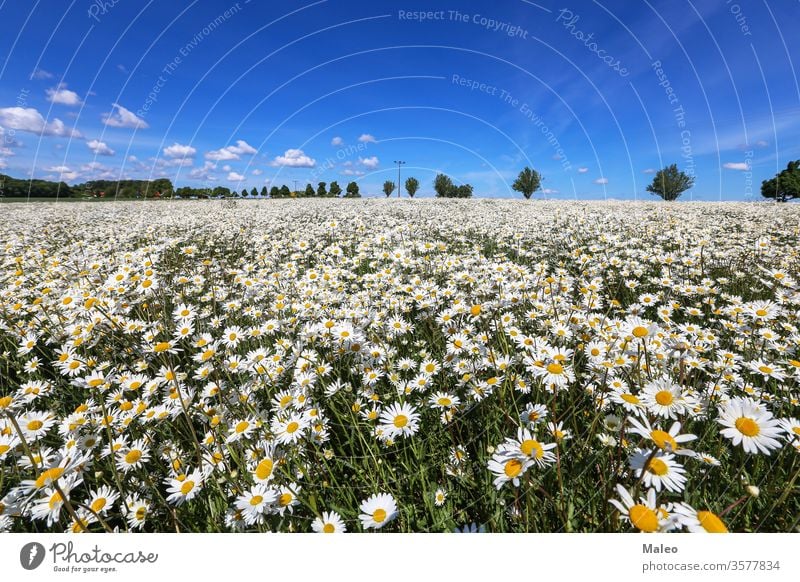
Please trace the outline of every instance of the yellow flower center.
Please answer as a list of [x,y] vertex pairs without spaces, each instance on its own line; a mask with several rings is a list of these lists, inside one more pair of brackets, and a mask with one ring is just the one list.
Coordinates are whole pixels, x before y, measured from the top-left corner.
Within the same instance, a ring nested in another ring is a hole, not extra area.
[[236,425],[235,430],[236,434],[241,434],[249,428],[250,424],[248,421],[241,421]]
[[512,479],[516,477],[521,473],[522,469],[522,462],[517,459],[511,459],[505,463],[504,470],[505,475],[509,478]]
[[669,391],[663,390],[656,393],[655,399],[658,404],[662,406],[668,406],[673,403],[674,398],[672,393]]
[[60,477],[64,472],[64,468],[56,467],[43,471],[40,476],[36,479],[35,484],[36,488],[39,489],[51,484]]
[[408,423],[408,417],[404,415],[400,414],[394,418],[394,419],[393,423],[396,428],[404,428]]
[[11,405],[12,401],[12,397],[10,396],[7,396],[0,398],[0,409],[8,408]]
[[470,311],[471,315],[476,317],[480,315],[482,310],[481,305],[477,304],[476,304],[472,306],[471,305]]
[[672,450],[677,450],[679,447],[677,443],[673,437],[668,433],[659,429],[651,431],[650,435],[654,442],[662,449],[667,449],[666,445],[669,444]]
[[719,517],[710,511],[697,511],[697,518],[700,524],[707,533],[728,533],[728,530],[725,525]]
[[651,509],[641,504],[633,505],[629,510],[629,517],[634,527],[644,532],[655,532],[658,528],[658,518],[655,512]]
[[750,437],[755,437],[760,433],[760,429],[758,424],[753,420],[747,417],[739,417],[735,422],[735,427],[744,435]]
[[267,479],[271,475],[273,468],[273,461],[270,459],[263,459],[258,465],[255,472],[257,478],[262,481]]
[[629,394],[622,394],[621,397],[625,402],[632,404],[639,404],[640,400],[635,395]]
[[263,496],[259,495],[256,495],[251,498],[250,503],[251,506],[257,506],[263,502]]
[[287,425],[286,430],[287,433],[292,434],[297,431],[299,427],[299,423],[292,421]]
[[450,406],[452,402],[449,398],[445,397],[441,397],[437,400],[437,404],[441,406]]
[[292,501],[293,500],[293,496],[289,493],[285,493],[281,495],[280,496],[278,500],[279,504],[283,507],[288,506]]
[[43,424],[43,422],[39,420],[34,420],[27,423],[27,429],[32,431],[36,431],[42,428]]
[[541,459],[544,455],[544,451],[541,444],[535,440],[529,439],[522,442],[520,447],[523,454],[530,457],[532,456],[537,459]]
[[183,495],[187,495],[194,489],[195,485],[194,481],[188,480],[181,485],[180,491]]
[[92,510],[96,513],[100,511],[106,506],[107,502],[106,498],[101,497],[92,502],[91,506],[90,506]]
[[555,375],[559,375],[563,373],[564,369],[562,365],[558,363],[552,363],[547,365],[547,371],[551,374]]
[[759,366],[758,370],[762,373],[767,375],[772,373],[774,371],[771,367],[764,365],[760,366]]
[[142,452],[139,450],[131,450],[125,455],[125,459],[126,463],[130,464],[134,464],[140,460],[142,456]]
[[649,332],[647,328],[643,326],[637,326],[633,328],[632,333],[636,338],[642,338],[647,337],[647,336]]
[[385,510],[380,508],[374,511],[372,515],[373,520],[377,523],[382,523],[386,518],[387,514]]
[[334,525],[330,523],[326,523],[323,527],[323,533],[334,533],[335,531],[335,527]]
[[768,313],[768,311],[764,309],[759,309],[755,312],[757,316],[762,317],[766,316]]
[[667,474],[669,470],[668,465],[662,460],[658,458],[653,458],[648,462],[647,469],[649,472],[654,474],[658,476],[663,476]]
[[60,493],[56,492],[50,497],[48,504],[51,510],[55,509],[62,500]]

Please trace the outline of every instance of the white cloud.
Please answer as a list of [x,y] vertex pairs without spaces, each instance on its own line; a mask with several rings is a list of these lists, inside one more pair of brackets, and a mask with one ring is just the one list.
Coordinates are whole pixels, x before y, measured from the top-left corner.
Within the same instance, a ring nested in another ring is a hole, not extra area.
[[98,140],[92,140],[87,143],[87,147],[93,152],[97,155],[108,156],[113,156],[115,152],[105,143]]
[[756,147],[761,148],[765,148],[769,147],[769,142],[765,140],[760,140],[755,143]]
[[650,168],[643,170],[643,173],[646,174],[656,174],[657,172],[657,170]]
[[589,168],[587,167],[581,167],[577,170],[579,174],[585,174],[589,172]]
[[43,69],[36,69],[31,76],[32,79],[40,80],[44,80],[53,78],[54,76],[53,74]]
[[9,148],[4,147],[0,147],[0,156],[6,157],[10,157],[15,155],[15,152]]
[[239,182],[245,180],[245,176],[236,172],[230,172],[227,177],[227,180],[231,182]]
[[344,144],[344,140],[340,137],[337,136],[332,139],[331,144],[331,145],[336,147],[340,146]]
[[102,115],[102,119],[105,124],[112,127],[140,129],[146,129],[150,126],[144,120],[139,118],[135,114],[119,104],[114,102],[112,111]]
[[217,168],[216,164],[207,160],[201,168],[197,168],[193,170],[189,173],[189,177],[193,179],[200,180],[207,180],[212,181],[216,179],[216,178],[211,172]]
[[66,84],[61,84],[56,87],[48,89],[46,92],[48,101],[55,104],[60,104],[70,106],[80,106],[82,102],[79,96],[74,91],[68,90]]
[[79,173],[71,170],[71,168],[61,165],[63,166],[52,166],[44,169],[46,172],[50,172],[56,174],[58,180],[67,181],[72,181],[76,179],[79,175]]
[[210,151],[205,154],[206,159],[217,161],[236,160],[240,159],[240,155],[256,154],[257,150],[251,146],[244,140],[237,140],[236,145],[227,146],[218,150]]
[[0,169],[4,169],[7,168],[7,163],[5,159],[1,158],[0,159]]
[[32,133],[39,135],[62,137],[73,137],[77,138],[82,137],[79,131],[67,127],[60,119],[55,119],[51,122],[47,123],[42,115],[34,108],[8,107],[10,108],[0,108],[0,122],[5,128]]
[[342,172],[342,175],[347,176],[364,176],[366,172],[349,169],[347,169]]
[[376,139],[373,135],[369,134],[362,134],[358,139],[359,142],[364,143],[377,143]]
[[369,169],[376,169],[379,165],[379,160],[377,156],[373,156],[368,158],[359,158],[359,163],[365,167]]
[[543,194],[548,195],[552,195],[557,194],[561,191],[554,189],[552,189],[546,188],[542,190]]
[[281,166],[297,168],[312,168],[316,166],[316,160],[311,158],[305,154],[303,150],[299,149],[288,149],[283,156],[277,156],[270,165],[275,166]]
[[163,153],[165,157],[174,158],[194,157],[198,151],[193,147],[188,145],[182,145],[177,143],[163,149]]
[[233,167],[227,164],[225,165],[223,165],[221,169],[225,172],[231,172]]
[[255,169],[252,171],[252,175],[259,176],[263,174],[263,170],[259,169]]
[[605,185],[609,183],[608,179],[604,178],[599,178],[593,181],[594,184],[602,185]]
[[741,171],[749,171],[751,167],[749,163],[745,162],[739,162],[735,163],[726,163],[722,165],[726,169]]

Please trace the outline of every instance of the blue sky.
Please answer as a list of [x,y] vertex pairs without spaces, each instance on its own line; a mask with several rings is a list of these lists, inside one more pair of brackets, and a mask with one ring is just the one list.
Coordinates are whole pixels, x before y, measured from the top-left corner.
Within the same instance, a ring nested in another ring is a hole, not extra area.
[[394,160],[406,160],[402,178],[413,174],[421,181],[421,195],[432,195],[432,179],[439,171],[475,186],[476,196],[518,196],[509,188],[519,170],[528,164],[543,173],[546,196],[553,198],[651,198],[645,191],[653,170],[674,162],[697,179],[687,198],[702,200],[759,198],[760,182],[800,156],[800,87],[795,66],[800,65],[800,40],[792,23],[800,22],[800,2],[677,0],[537,2],[343,1],[276,2],[212,0],[178,2],[133,0],[0,0],[4,33],[0,39],[0,173],[77,182],[94,179],[170,177],[177,185],[222,185],[237,189],[319,181],[360,182],[363,193],[379,195],[383,181],[398,179]]

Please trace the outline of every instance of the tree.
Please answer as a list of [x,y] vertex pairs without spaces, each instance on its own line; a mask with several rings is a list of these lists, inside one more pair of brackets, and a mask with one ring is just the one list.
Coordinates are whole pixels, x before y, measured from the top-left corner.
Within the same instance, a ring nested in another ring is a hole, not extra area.
[[520,173],[518,177],[512,186],[512,190],[522,193],[526,199],[530,199],[533,194],[540,189],[542,179],[540,174],[536,171],[526,166]]
[[443,174],[436,175],[434,182],[434,188],[437,197],[456,198],[471,198],[473,194],[473,186],[469,184],[464,184],[457,187],[453,184],[452,180],[447,176]]
[[280,194],[279,198],[288,198],[292,197],[292,194],[288,187],[289,186],[283,185],[280,189],[279,194]]
[[329,192],[329,196],[332,197],[337,197],[341,195],[342,191],[342,190],[337,181],[333,181],[330,185]]
[[311,197],[315,196],[315,191],[312,185],[308,183],[303,194],[304,197]]
[[258,192],[256,188],[254,187],[253,187],[250,192],[250,196],[251,198],[255,198],[258,197]]
[[360,198],[361,196],[359,191],[359,187],[357,182],[353,181],[348,184],[346,190],[346,198]]
[[319,197],[327,197],[327,193],[326,188],[327,185],[326,182],[319,182],[318,184],[318,188],[316,194]]
[[413,198],[418,190],[419,186],[419,181],[413,177],[409,177],[405,183],[405,188],[409,196],[409,197]]
[[270,198],[278,198],[281,196],[280,189],[276,186],[272,186],[269,193]]
[[773,179],[762,181],[761,193],[763,197],[783,202],[797,198],[800,198],[800,160],[789,162],[786,169],[777,174]]
[[653,183],[647,187],[647,191],[660,197],[666,201],[673,201],[680,197],[683,192],[691,188],[694,184],[695,178],[690,176],[679,170],[676,164],[672,164],[657,172],[653,179]]
[[434,188],[437,197],[452,197],[451,195],[454,189],[453,181],[447,176],[443,174],[439,174],[435,177],[434,184]]
[[266,186],[263,186],[260,192],[260,197],[264,198],[268,197],[268,190]]
[[457,187],[452,190],[451,197],[460,198],[471,198],[473,193],[473,186],[469,184],[464,184]]
[[395,183],[392,181],[388,180],[384,183],[383,187],[383,191],[387,198],[391,196],[391,195],[395,189]]

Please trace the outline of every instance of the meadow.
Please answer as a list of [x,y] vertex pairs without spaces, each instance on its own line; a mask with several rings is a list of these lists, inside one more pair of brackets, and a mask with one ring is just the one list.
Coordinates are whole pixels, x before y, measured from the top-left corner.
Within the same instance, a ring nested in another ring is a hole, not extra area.
[[362,199],[74,204],[3,204],[0,225],[0,531],[23,532],[323,532],[784,532],[797,531],[800,519],[800,208],[791,205]]

